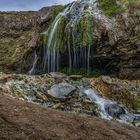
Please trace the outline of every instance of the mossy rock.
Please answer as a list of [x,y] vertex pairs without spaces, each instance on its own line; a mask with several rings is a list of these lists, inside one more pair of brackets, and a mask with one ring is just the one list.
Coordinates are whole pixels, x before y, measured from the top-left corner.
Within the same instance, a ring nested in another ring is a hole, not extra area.
[[64,6],[61,5],[57,6],[52,7],[51,11],[52,9],[52,11],[50,15],[51,22],[53,22],[55,18],[58,14],[64,10]]
[[13,54],[14,54],[16,48],[15,45],[15,41],[13,40],[9,40],[11,39],[7,40],[9,39],[5,40],[0,40],[0,71],[5,71],[3,70],[7,71],[6,68],[7,70],[7,66],[10,62],[11,64]]
[[136,110],[140,109],[140,99],[138,98],[134,98],[133,103],[133,108]]

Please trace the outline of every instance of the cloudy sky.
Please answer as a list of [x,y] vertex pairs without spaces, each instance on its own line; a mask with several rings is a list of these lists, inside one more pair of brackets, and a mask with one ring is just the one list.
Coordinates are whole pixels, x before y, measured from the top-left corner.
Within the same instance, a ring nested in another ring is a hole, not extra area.
[[55,5],[60,4],[66,4],[75,0],[0,0],[0,11],[13,11],[28,10],[37,10],[45,6]]

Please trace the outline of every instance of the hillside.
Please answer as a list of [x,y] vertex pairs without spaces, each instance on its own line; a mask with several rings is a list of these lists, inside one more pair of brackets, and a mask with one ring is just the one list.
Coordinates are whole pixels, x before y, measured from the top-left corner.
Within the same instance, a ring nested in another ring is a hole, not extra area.
[[[140,140],[140,47],[140,0],[77,0],[64,6],[58,5],[56,6],[44,7],[38,11],[22,11],[0,12],[0,102],[0,140],[64,140],[134,140]],[[37,6],[36,1],[33,6]],[[29,3],[23,1],[26,5]]]
[[140,129],[127,126],[111,121],[111,122],[106,121],[97,119],[98,118],[92,118],[88,116],[81,116],[74,114],[65,113],[40,107],[41,106],[34,105],[16,100],[14,100],[11,98],[5,97],[2,95],[0,95],[0,125],[1,123],[0,132],[0,139],[3,140],[7,140],[11,139],[13,140],[18,139],[23,140],[27,139],[32,140],[64,140],[80,140],[104,140],[102,139],[111,140],[119,140],[117,139],[126,140],[136,140],[140,139]]

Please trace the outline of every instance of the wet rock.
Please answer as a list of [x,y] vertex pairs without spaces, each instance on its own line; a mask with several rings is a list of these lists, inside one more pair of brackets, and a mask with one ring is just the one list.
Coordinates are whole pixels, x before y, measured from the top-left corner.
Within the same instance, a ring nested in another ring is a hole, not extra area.
[[134,123],[134,124],[136,127],[140,127],[140,118],[139,120],[135,120]]
[[140,127],[140,113],[138,114],[133,114],[135,115],[135,119],[133,123],[136,127]]
[[120,115],[125,114],[125,110],[123,108],[116,104],[106,104],[105,109],[108,114],[112,117],[115,118],[119,118]]
[[120,115],[120,119],[124,122],[131,123],[132,124],[133,123],[135,118],[134,114],[130,113],[128,113]]
[[59,83],[61,84],[53,85],[49,91],[48,90],[48,95],[49,95],[57,99],[63,100],[67,99],[67,97],[73,93],[76,89],[75,87],[67,83]]

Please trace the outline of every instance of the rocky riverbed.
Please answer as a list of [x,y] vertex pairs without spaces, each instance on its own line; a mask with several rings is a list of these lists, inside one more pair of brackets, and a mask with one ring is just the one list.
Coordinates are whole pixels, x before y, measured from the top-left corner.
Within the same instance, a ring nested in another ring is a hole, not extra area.
[[[74,75],[68,76],[62,73],[54,72],[49,74],[30,76],[31,75],[12,74],[8,74],[0,73],[0,91],[4,94],[20,100],[26,101],[44,106],[44,107],[56,109],[63,111],[68,112],[79,114],[83,114],[92,116],[96,116],[102,118],[110,120],[117,120],[131,125],[140,126],[140,121],[139,102],[138,100],[136,104],[135,98],[139,99],[139,88],[140,90],[139,80],[132,81],[126,80],[121,80],[116,78],[112,78],[108,76],[102,76],[98,78],[86,78],[79,75]],[[131,100],[125,97],[126,94]],[[125,93],[124,91],[129,91]]]

